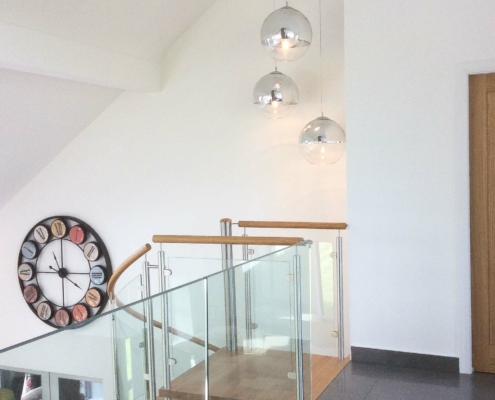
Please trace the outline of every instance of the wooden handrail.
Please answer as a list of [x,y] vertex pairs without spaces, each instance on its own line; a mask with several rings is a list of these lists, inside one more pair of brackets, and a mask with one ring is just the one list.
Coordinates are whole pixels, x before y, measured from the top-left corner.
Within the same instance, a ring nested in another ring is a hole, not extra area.
[[115,298],[115,292],[114,294],[115,285],[117,281],[124,272],[136,261],[151,250],[151,244],[146,244],[125,260],[117,269],[112,275],[108,283],[107,290],[108,295],[111,301]]
[[349,226],[345,223],[312,222],[292,222],[270,221],[239,221],[237,226],[244,228],[271,228],[304,229],[311,229],[334,230],[344,230]]
[[190,236],[168,235],[153,235],[153,243],[171,243],[194,244],[223,244],[230,245],[228,244],[245,245],[270,245],[289,246],[297,244],[303,241],[303,238],[293,237],[258,237],[228,236]]
[[[204,340],[188,334],[172,327],[168,328],[169,333],[187,340],[200,346],[205,347],[206,343]],[[124,311],[130,315],[144,322],[147,322],[146,316],[133,309],[132,307],[128,307],[124,304],[117,298],[115,298],[116,306],[120,308],[125,306]],[[161,322],[153,320],[153,326],[159,329],[163,329],[163,326]],[[220,348],[211,344],[208,344],[208,349],[214,352],[220,350]]]

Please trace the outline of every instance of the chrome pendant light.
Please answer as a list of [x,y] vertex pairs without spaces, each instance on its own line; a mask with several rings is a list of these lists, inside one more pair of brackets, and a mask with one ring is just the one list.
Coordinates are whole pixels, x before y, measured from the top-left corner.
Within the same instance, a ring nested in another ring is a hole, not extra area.
[[275,11],[268,16],[264,22],[261,31],[261,44],[275,60],[283,62],[290,62],[298,59],[304,55],[308,50],[312,41],[312,30],[311,25],[306,17],[300,12],[289,6],[287,1],[286,6]]
[[299,92],[297,87],[293,80],[289,77],[280,72],[275,67],[275,71],[261,78],[256,85],[253,94],[253,101],[258,107],[261,114],[270,119],[278,119],[283,118],[289,114],[291,107],[298,104],[299,98]]
[[300,135],[299,144],[301,152],[305,159],[311,164],[322,165],[334,164],[341,159],[346,149],[346,137],[345,132],[339,124],[323,115],[323,89],[322,66],[322,17],[321,0],[319,0],[320,24],[320,61],[321,113],[322,115],[309,123],[304,127]]

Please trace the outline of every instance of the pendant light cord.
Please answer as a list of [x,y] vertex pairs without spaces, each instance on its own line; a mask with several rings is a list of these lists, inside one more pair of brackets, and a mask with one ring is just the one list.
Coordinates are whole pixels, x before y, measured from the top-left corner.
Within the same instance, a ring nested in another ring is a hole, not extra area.
[[[278,70],[277,65],[277,61],[278,60],[274,59],[275,71],[277,72]],[[273,3],[274,11],[276,11],[276,0],[274,0]]]
[[322,0],[319,0],[319,4],[320,24],[320,54],[320,100],[322,118],[324,116],[323,111],[323,82],[322,61]]

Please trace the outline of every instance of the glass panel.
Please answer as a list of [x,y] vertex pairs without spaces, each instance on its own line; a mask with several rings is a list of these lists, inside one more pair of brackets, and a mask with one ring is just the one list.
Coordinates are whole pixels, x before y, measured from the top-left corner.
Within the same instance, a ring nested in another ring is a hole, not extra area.
[[[223,267],[223,263],[222,259],[191,258],[185,257],[169,257],[168,259],[167,268],[173,271],[187,271],[187,274],[179,273],[171,275],[170,280],[170,288],[174,288],[194,281],[222,271]],[[233,267],[244,263],[246,261],[240,260],[233,260]]]
[[119,301],[120,306],[131,304],[138,301],[142,300],[142,292],[138,289],[141,285],[141,275],[138,275],[134,278],[117,292],[116,296]]
[[146,390],[144,378],[146,361],[145,342],[144,302],[138,302],[122,309],[115,313],[115,345],[117,353],[117,366],[119,373],[119,392],[123,400],[145,399]]
[[90,320],[86,323],[57,331],[39,338],[0,352],[0,369],[28,370],[75,376],[85,380],[102,382],[104,387],[104,398],[110,399],[115,398],[113,391],[113,373],[111,345],[111,318],[107,314]]
[[[296,390],[296,382],[293,378],[294,366],[293,335],[293,305],[291,271],[293,258],[287,255],[280,261],[272,255],[253,261],[231,270],[231,280],[228,271],[208,278],[208,328],[209,340],[221,349],[209,355],[209,369],[210,395],[227,398],[295,398]],[[234,286],[235,294],[235,306],[237,313],[237,334],[238,340],[236,352],[231,351],[232,347],[228,343],[231,336],[228,320],[228,306],[229,284]],[[246,316],[251,311],[252,319],[252,341],[246,329]],[[289,253],[294,254],[295,249],[289,249]]]
[[314,242],[311,251],[311,307],[312,341],[313,353],[326,356],[338,357],[338,338],[337,334],[338,330],[338,292],[335,250],[336,246],[335,242]]
[[[185,286],[174,289],[153,299],[154,318],[162,327],[167,325],[162,323],[167,320],[164,316],[163,310],[168,310],[168,332],[165,328],[166,338],[162,338],[163,329],[155,329],[155,366],[161,397],[183,398],[185,393],[204,397],[205,387],[205,341],[206,337],[205,286],[205,281],[201,280]],[[170,391],[164,391],[166,380],[165,374],[166,360],[164,356],[165,350],[162,344],[168,345],[170,381]]]

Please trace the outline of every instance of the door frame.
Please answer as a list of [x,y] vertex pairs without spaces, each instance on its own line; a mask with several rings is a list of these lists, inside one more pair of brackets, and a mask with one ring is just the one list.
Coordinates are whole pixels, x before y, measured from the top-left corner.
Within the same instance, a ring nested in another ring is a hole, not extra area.
[[472,349],[471,290],[470,230],[470,220],[469,137],[469,75],[495,72],[495,59],[456,64],[456,68],[455,109],[456,113],[455,152],[455,170],[456,174],[455,183],[455,225],[456,229],[455,236],[454,251],[456,258],[457,286],[457,313],[459,321],[456,334],[456,341],[458,349],[461,373],[471,374],[473,372]]

